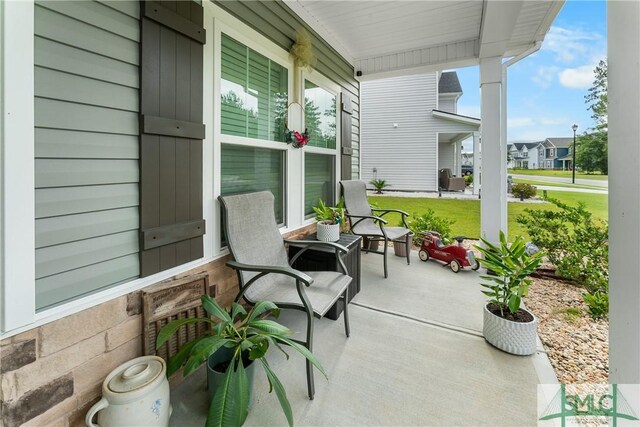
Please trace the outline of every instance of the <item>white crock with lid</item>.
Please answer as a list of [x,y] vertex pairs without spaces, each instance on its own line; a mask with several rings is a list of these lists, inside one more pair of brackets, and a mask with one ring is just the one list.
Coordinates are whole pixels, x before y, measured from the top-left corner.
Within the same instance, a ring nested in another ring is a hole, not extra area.
[[[124,363],[111,372],[104,381],[102,387],[103,397],[88,412],[85,419],[87,426],[167,426],[171,412],[169,401],[169,386],[166,376],[166,363],[162,358],[155,356],[143,356]],[[97,412],[98,416],[98,424],[94,424],[92,420]]]

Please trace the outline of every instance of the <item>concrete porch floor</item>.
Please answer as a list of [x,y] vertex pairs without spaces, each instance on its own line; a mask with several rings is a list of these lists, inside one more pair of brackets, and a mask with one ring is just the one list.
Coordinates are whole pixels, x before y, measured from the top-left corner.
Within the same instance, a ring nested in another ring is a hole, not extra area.
[[[474,425],[511,426],[536,425],[537,383],[556,383],[555,374],[544,351],[525,357],[512,356],[494,348],[482,339],[482,310],[484,298],[480,291],[478,272],[465,271],[455,274],[435,261],[421,262],[414,250],[410,266],[404,258],[394,257],[392,249],[389,258],[389,279],[382,278],[382,257],[374,254],[362,254],[362,288],[350,305],[351,337],[346,339],[342,315],[336,322],[325,318],[315,322],[314,354],[319,358],[329,376],[327,382],[317,370],[315,374],[316,393],[313,402],[307,398],[304,359],[291,351],[289,361],[278,351],[271,351],[269,362],[285,387],[292,406],[295,424],[301,426],[365,425],[408,426]],[[195,373],[172,392],[173,414],[170,421],[172,426],[203,426],[206,418],[206,375],[204,371]],[[253,403],[245,426],[286,426],[286,420],[274,393],[268,394],[269,386],[261,366],[256,366],[253,393]],[[295,312],[283,312],[280,321],[296,331],[305,331],[304,318]]]

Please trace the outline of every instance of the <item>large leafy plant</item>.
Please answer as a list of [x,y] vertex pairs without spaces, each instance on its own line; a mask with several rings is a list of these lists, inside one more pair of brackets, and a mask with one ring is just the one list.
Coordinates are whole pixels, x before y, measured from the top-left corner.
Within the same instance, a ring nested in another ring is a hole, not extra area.
[[486,290],[482,291],[489,298],[488,303],[498,307],[501,317],[505,317],[505,310],[513,315],[517,313],[520,308],[522,297],[527,295],[528,288],[531,284],[531,280],[527,278],[541,263],[543,253],[539,252],[531,255],[526,252],[525,241],[522,236],[518,236],[510,246],[507,242],[504,233],[500,231],[500,245],[495,245],[484,239],[480,239],[484,246],[475,246],[484,255],[484,259],[479,259],[480,263],[496,275],[482,275],[481,278],[486,281],[481,284]]
[[413,219],[408,222],[408,226],[414,234],[417,245],[422,243],[422,236],[425,232],[434,231],[439,233],[444,243],[449,243],[451,240],[451,225],[455,223],[455,221],[448,218],[440,217],[436,215],[435,211],[429,208],[423,214],[419,215],[415,213],[413,215]]
[[204,309],[210,317],[200,318],[178,319],[170,322],[160,330],[157,340],[157,348],[161,347],[184,325],[203,323],[209,327],[206,334],[187,343],[169,360],[167,367],[167,377],[171,376],[182,367],[185,376],[197,368],[219,349],[225,347],[233,351],[233,356],[224,375],[223,385],[215,393],[209,409],[206,426],[241,426],[246,419],[250,393],[248,379],[242,358],[245,353],[251,361],[259,361],[265,372],[270,385],[270,392],[274,390],[287,419],[289,426],[293,425],[292,410],[284,387],[271,368],[265,357],[270,347],[274,346],[284,353],[288,360],[288,355],[280,344],[286,344],[300,353],[312,363],[326,377],[326,373],[320,363],[308,349],[289,338],[292,331],[273,320],[265,318],[268,314],[278,318],[281,310],[273,303],[268,301],[260,301],[248,312],[239,304],[233,303],[229,312],[220,307],[218,303],[207,294],[200,298]]

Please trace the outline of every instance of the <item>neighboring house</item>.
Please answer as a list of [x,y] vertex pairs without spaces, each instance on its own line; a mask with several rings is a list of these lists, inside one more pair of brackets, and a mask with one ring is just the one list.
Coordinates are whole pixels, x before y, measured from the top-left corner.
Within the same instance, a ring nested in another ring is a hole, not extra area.
[[542,144],[539,142],[533,142],[529,143],[514,143],[508,144],[508,150],[510,154],[510,160],[508,168],[539,169],[539,162],[538,147]]
[[442,72],[367,81],[361,84],[361,178],[366,181],[374,179],[384,179],[390,184],[392,189],[404,191],[438,191],[438,170],[449,167],[454,175],[461,176],[462,154],[461,142],[479,130],[480,119],[457,114],[457,103],[463,92],[456,72]]
[[573,137],[558,137],[556,138],[547,138],[540,143],[541,147],[538,152],[540,168],[543,169],[560,169],[564,170],[571,169]]

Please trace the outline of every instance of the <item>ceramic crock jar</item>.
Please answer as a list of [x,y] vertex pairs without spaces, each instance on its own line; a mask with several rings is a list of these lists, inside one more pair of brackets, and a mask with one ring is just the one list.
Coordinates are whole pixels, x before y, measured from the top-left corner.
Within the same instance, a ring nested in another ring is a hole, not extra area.
[[[169,401],[170,395],[169,385],[166,376],[166,363],[162,358],[155,356],[144,356],[129,361],[121,365],[110,373],[103,382],[102,390],[103,396],[88,412],[85,418],[86,425],[90,427],[99,426],[105,427],[112,426],[168,426],[171,409]],[[93,418],[97,412],[98,424],[93,424]]]

